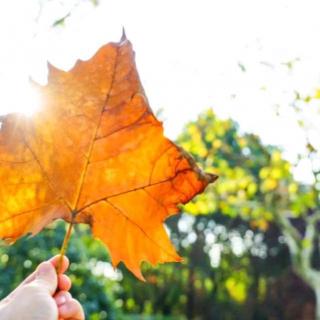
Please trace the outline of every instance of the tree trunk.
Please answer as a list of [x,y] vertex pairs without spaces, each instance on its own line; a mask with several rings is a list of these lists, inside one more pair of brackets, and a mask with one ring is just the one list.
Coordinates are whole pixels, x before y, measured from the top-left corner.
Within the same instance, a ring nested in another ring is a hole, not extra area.
[[194,319],[194,314],[195,296],[195,290],[194,286],[195,276],[195,271],[193,266],[191,264],[189,268],[188,282],[187,301],[187,319],[190,320]]
[[320,320],[320,285],[318,288],[314,288],[315,296],[315,318],[316,320]]
[[302,276],[302,279],[313,289],[315,298],[314,303],[314,308],[315,320],[320,320],[320,275],[319,271],[309,270],[311,269],[305,269],[304,272],[304,276]]
[[[251,268],[253,269],[251,275],[251,276],[253,280],[251,284],[248,292],[248,296],[245,307],[245,319],[255,319],[255,315],[256,313],[259,295],[259,281],[260,277],[258,268]],[[252,266],[258,266],[256,265],[260,262],[257,262],[255,257],[251,257],[250,260]]]

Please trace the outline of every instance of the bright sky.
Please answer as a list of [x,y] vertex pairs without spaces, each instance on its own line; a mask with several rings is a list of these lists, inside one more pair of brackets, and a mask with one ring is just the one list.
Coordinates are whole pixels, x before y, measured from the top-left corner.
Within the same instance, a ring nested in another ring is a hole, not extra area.
[[[134,45],[139,72],[153,110],[162,108],[166,134],[174,139],[187,121],[195,119],[201,110],[211,107],[222,117],[231,117],[238,121],[242,130],[256,133],[261,136],[264,142],[282,146],[287,157],[293,161],[296,154],[304,150],[304,136],[295,123],[294,112],[289,111],[296,90],[305,95],[312,94],[320,84],[320,47],[319,40],[320,20],[320,0],[226,0],[222,1],[214,0],[101,0],[99,6],[94,7],[90,1],[82,0],[59,1],[55,0],[48,1],[3,0],[0,5],[0,113],[25,110],[29,114],[35,105],[35,99],[28,86],[28,75],[44,84],[46,80],[46,60],[63,69],[69,69],[77,58],[88,59],[103,43],[120,40],[122,25],[126,28],[127,35]],[[317,105],[309,106],[305,116],[315,144],[320,144],[320,115],[316,111]],[[305,181],[313,181],[308,172],[308,162],[303,161],[296,171],[297,177]],[[64,26],[52,28],[54,22],[73,9]],[[293,63],[292,70],[287,67],[287,62]],[[280,106],[280,116],[276,116],[276,110]]]

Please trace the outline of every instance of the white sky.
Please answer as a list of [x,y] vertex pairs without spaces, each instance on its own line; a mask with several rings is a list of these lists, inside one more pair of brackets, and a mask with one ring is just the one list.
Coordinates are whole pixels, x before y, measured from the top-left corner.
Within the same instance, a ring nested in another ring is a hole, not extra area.
[[[24,109],[30,112],[32,97],[28,87],[28,75],[43,83],[46,79],[46,59],[60,68],[69,69],[77,58],[88,59],[102,45],[110,41],[119,41],[121,30],[125,25],[127,35],[134,45],[139,72],[153,110],[162,109],[166,134],[174,139],[187,121],[195,119],[201,110],[211,107],[222,117],[231,117],[239,122],[242,130],[256,133],[261,136],[264,142],[282,146],[288,159],[293,159],[296,154],[304,151],[304,136],[296,126],[293,112],[289,111],[296,90],[303,94],[313,94],[316,88],[320,86],[320,46],[319,42],[320,20],[320,0],[219,0],[103,0],[96,8],[88,1],[50,1],[0,0],[0,114]],[[309,106],[306,115],[315,144],[320,144],[320,115],[314,111],[318,106]],[[297,178],[311,182],[308,172],[308,163],[303,161],[296,171]],[[53,22],[67,14],[72,7],[73,11],[63,27],[51,28]],[[275,116],[277,105],[286,110],[280,117]],[[295,62],[292,71],[284,64],[290,61]],[[239,63],[245,67],[245,73],[239,68]],[[42,9],[39,14],[39,3],[43,3]]]

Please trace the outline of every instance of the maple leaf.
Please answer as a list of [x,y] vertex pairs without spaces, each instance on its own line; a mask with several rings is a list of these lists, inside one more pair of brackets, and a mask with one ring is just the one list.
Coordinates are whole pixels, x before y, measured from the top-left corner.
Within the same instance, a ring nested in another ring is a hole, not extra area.
[[140,269],[141,261],[148,261],[153,264],[180,260],[162,224],[167,217],[178,212],[178,204],[187,202],[218,177],[203,173],[184,151],[163,136],[162,124],[157,120],[149,106],[140,82],[134,60],[134,53],[128,40],[124,38],[118,43],[111,43],[104,46],[88,61],[78,61],[68,73],[49,65],[48,85],[38,87],[44,106],[30,118],[19,114],[9,114],[1,119],[0,144],[0,237],[12,242],[27,233],[36,234],[51,221],[61,218],[71,223],[66,241],[67,242],[73,223],[86,223],[90,225],[94,236],[102,240],[109,249],[114,267],[121,261],[139,278],[143,279]]

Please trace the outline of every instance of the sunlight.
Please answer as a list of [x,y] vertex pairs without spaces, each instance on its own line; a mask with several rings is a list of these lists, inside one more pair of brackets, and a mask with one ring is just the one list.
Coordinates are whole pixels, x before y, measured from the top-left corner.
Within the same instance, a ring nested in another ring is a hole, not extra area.
[[19,83],[19,87],[5,88],[8,90],[5,92],[1,92],[1,99],[0,114],[17,113],[21,113],[29,117],[31,117],[35,112],[39,110],[41,102],[40,97],[37,91],[28,83]]
[[40,109],[40,103],[41,105],[40,97],[37,91],[29,85],[25,90],[24,95],[18,101],[17,108],[18,106],[18,112],[24,113],[24,114],[28,116],[32,116],[34,113]]

